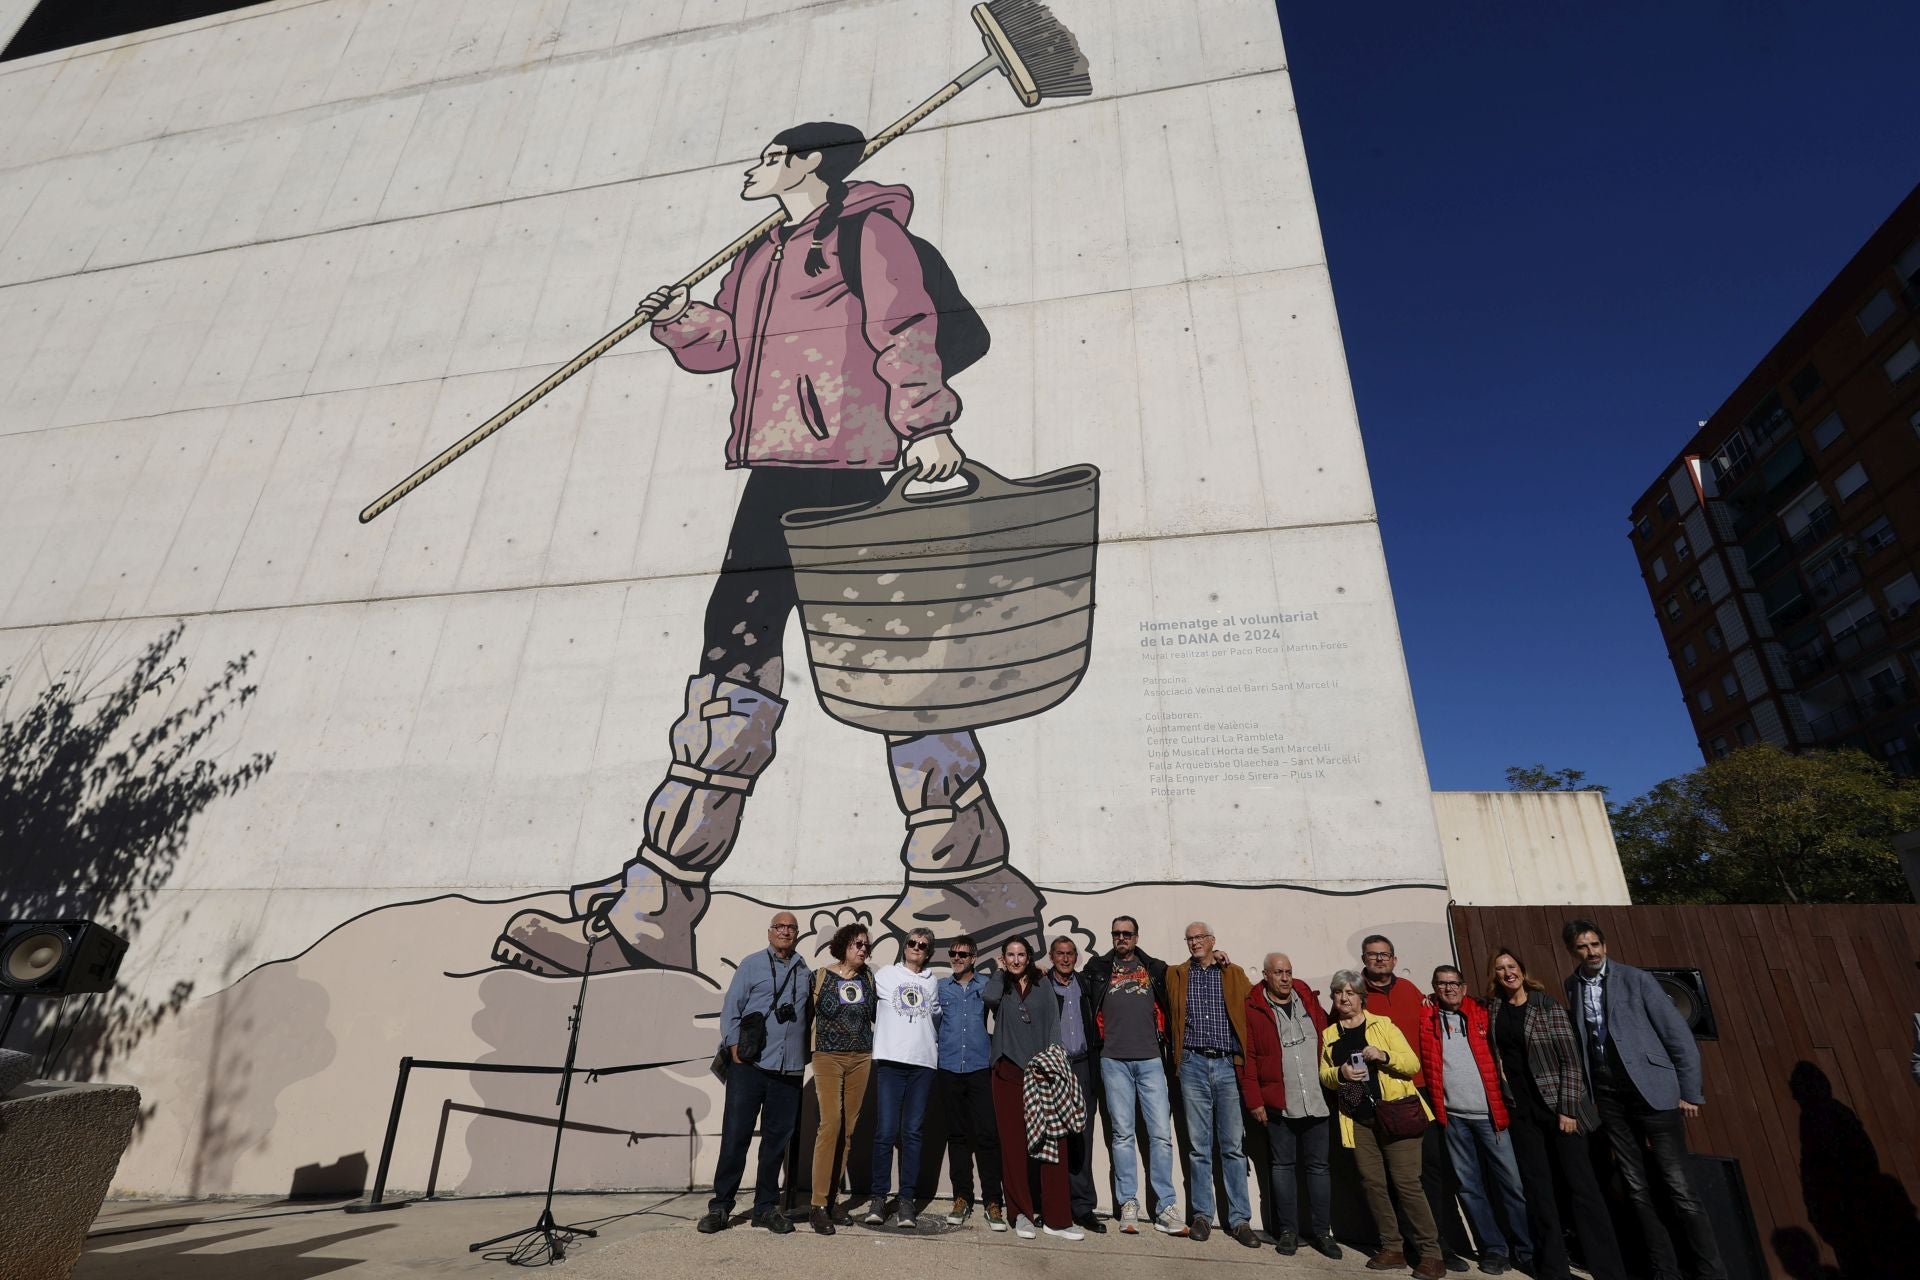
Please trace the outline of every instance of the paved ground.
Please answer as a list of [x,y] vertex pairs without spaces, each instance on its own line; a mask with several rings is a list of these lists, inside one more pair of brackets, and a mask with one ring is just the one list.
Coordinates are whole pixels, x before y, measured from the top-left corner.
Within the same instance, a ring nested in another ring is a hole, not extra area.
[[[959,1229],[928,1217],[917,1234],[849,1226],[832,1238],[819,1238],[804,1227],[784,1238],[741,1225],[717,1236],[702,1237],[692,1229],[705,1198],[656,1194],[563,1197],[556,1201],[556,1218],[602,1229],[565,1260],[562,1274],[582,1280],[629,1280],[633,1277],[743,1274],[803,1277],[855,1274],[968,1276],[972,1280],[1099,1276],[1104,1280],[1153,1280],[1204,1275],[1203,1269],[1235,1268],[1235,1275],[1367,1277],[1363,1255],[1349,1248],[1345,1260],[1335,1263],[1308,1252],[1284,1259],[1270,1246],[1252,1252],[1217,1232],[1205,1245],[1155,1234],[1089,1236],[1085,1241],[1019,1240],[1010,1233],[990,1233],[978,1219]],[[347,1215],[337,1207],[275,1201],[111,1202],[103,1210],[74,1280],[298,1280],[333,1276],[351,1280],[507,1273],[504,1254],[469,1254],[467,1243],[532,1223],[542,1207],[539,1196],[421,1202],[391,1213]]]

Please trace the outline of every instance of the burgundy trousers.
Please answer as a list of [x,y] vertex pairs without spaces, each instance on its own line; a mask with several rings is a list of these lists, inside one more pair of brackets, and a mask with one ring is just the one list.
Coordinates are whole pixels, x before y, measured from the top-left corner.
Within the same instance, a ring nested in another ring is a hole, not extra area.
[[1061,1230],[1072,1225],[1070,1182],[1063,1143],[1056,1139],[1055,1161],[1034,1160],[1028,1157],[1024,1110],[1022,1069],[1004,1056],[995,1060],[992,1073],[992,1098],[1001,1154],[1006,1211],[1010,1225],[1020,1216]]

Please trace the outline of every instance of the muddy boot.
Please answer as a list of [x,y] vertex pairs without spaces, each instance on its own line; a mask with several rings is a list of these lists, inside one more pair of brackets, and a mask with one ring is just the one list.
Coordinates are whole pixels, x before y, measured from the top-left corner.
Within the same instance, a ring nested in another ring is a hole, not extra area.
[[745,799],[774,754],[774,735],[786,703],[761,689],[699,675],[688,683],[686,709],[671,731],[674,762],[648,803],[645,840],[619,877],[574,889],[571,918],[563,919],[538,911],[524,911],[511,920],[493,949],[496,960],[544,974],[578,974],[587,966],[593,921],[610,931],[592,952],[592,971],[651,967],[693,970],[696,966],[693,930],[708,906],[707,879],[726,859],[737,837]]
[[907,879],[900,898],[885,916],[885,924],[902,935],[912,928],[930,928],[939,947],[961,934],[972,935],[982,955],[1014,935],[1041,941],[1040,894],[1030,881],[1009,866],[1007,836],[984,781],[984,757],[972,732],[962,732],[908,737],[888,736],[889,756],[896,796],[909,828],[901,851]]

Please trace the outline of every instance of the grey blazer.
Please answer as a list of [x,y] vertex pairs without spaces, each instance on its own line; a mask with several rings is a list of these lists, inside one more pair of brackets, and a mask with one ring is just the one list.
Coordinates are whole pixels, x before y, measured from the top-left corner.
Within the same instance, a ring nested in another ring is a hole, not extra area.
[[[1632,966],[1609,959],[1603,990],[1606,1035],[1615,1045],[1629,1077],[1648,1105],[1659,1110],[1675,1110],[1682,1099],[1699,1105],[1704,1099],[1701,1060],[1694,1038],[1672,1002],[1652,975]],[[1577,971],[1564,984],[1571,1018],[1591,1084],[1590,1041],[1582,981]]]

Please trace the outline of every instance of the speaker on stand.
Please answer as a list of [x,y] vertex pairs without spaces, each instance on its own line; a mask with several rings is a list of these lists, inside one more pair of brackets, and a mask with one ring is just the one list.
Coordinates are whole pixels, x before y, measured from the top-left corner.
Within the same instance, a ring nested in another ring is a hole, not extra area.
[[[4,1044],[23,999],[30,997],[63,999],[70,994],[92,994],[111,991],[128,945],[125,938],[92,921],[15,921],[0,921],[0,993],[12,997],[4,1023],[0,1023],[0,1047]],[[50,1042],[39,1073],[44,1075],[53,1062],[55,1045]]]

